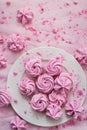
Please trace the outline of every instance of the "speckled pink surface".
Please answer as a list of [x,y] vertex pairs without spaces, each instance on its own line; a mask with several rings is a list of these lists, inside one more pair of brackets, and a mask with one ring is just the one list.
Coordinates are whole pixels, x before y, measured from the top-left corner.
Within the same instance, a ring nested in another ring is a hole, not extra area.
[[[12,65],[18,57],[22,54],[27,50],[37,47],[42,46],[51,46],[63,48],[63,49],[72,54],[74,53],[75,49],[81,47],[79,46],[87,45],[87,1],[85,0],[24,0],[20,1],[16,0],[0,0],[0,35],[3,36],[4,43],[0,43],[0,53],[1,53],[6,57],[7,61],[7,67],[5,68],[0,69],[0,89],[2,88],[6,88],[7,77],[10,69]],[[68,123],[64,124],[60,126],[48,128],[44,128],[31,125],[32,124],[27,124],[27,130],[67,130],[82,130],[82,129],[86,130],[87,128],[87,97],[84,104],[84,106],[86,111],[84,112],[79,120],[84,120],[82,121],[72,121]],[[14,33],[19,34],[25,39],[26,45],[23,51],[17,53],[13,52],[12,52],[8,49],[6,39],[7,39],[9,35],[14,34]],[[16,115],[11,106],[8,107],[0,108],[0,130],[12,130],[9,123],[12,118]],[[31,24],[25,25],[21,25],[23,24],[17,22],[16,14],[18,9],[29,7],[32,11],[34,13],[34,17]],[[87,69],[85,68],[84,69],[85,73],[87,78]]]

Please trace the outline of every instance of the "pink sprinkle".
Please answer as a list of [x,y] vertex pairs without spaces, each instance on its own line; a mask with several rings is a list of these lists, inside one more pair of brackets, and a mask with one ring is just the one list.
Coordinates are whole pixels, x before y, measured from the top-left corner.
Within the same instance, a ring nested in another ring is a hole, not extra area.
[[78,95],[80,96],[84,95],[83,94],[82,90],[78,90]]
[[4,21],[2,20],[0,20],[0,24],[4,24]]
[[16,99],[14,99],[14,103],[16,103],[17,105],[18,101],[17,99]]
[[43,55],[39,52],[37,52],[37,55],[41,56]]
[[8,0],[6,3],[7,6],[10,6],[11,4],[10,0],[9,2]]
[[73,4],[76,5],[79,3],[75,1],[74,0]]
[[59,31],[57,30],[59,29],[55,28],[51,31],[55,34]]
[[26,111],[25,109],[24,114],[27,114],[27,110]]
[[5,16],[3,16],[2,19],[5,20],[8,18]]
[[4,11],[1,11],[1,14],[4,14]]
[[13,75],[16,76],[17,76],[18,73],[17,72],[13,72]]
[[11,4],[10,0],[9,2],[8,0],[6,3],[7,6],[10,6]]
[[4,36],[0,35],[0,44],[3,44],[4,42],[3,37]]
[[82,11],[83,14],[87,14],[87,9],[83,10]]

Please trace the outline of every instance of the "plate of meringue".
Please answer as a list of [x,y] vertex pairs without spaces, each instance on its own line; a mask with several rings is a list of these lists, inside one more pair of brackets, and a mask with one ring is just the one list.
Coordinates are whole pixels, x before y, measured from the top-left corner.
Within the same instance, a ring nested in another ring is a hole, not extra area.
[[62,49],[53,47],[40,47],[28,51],[21,55],[16,61],[13,65],[9,73],[8,77],[7,86],[11,96],[12,100],[11,99],[11,104],[16,113],[22,118],[26,121],[30,123],[35,125],[47,127],[54,126],[64,123],[73,118],[77,119],[83,110],[84,110],[83,105],[85,99],[86,93],[86,78],[84,72],[82,68],[75,58],[73,56]]

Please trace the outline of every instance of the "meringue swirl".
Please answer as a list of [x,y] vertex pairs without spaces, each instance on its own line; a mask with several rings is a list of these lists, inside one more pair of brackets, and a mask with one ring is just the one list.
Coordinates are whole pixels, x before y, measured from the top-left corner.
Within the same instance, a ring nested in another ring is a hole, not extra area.
[[70,91],[73,86],[73,82],[71,77],[69,73],[66,72],[62,72],[59,77],[58,76],[55,80],[55,84],[54,89],[56,90],[63,89],[69,91]]
[[36,94],[32,97],[31,102],[31,106],[33,109],[41,112],[45,110],[46,109],[48,104],[48,100],[47,95],[41,93],[37,93],[39,94]]
[[9,36],[7,40],[7,42],[9,50],[14,51],[12,52],[17,52],[22,51],[25,45],[23,44],[25,44],[23,39],[20,35],[14,34],[13,34]]
[[28,8],[24,8],[22,9],[21,9],[17,11],[17,18],[18,22],[24,24],[22,25],[29,24],[31,23],[34,16],[33,12]]
[[32,59],[28,61],[25,63],[25,69],[27,73],[28,74],[33,77],[36,77],[40,75],[41,73],[42,75],[43,69],[42,65],[41,60],[37,59]]
[[83,105],[79,105],[81,104],[76,100],[73,100],[67,104],[66,103],[65,111],[66,109],[66,114],[70,116],[75,116],[73,117],[77,119],[79,115],[84,109],[82,106]]
[[19,88],[21,94],[27,96],[28,96],[32,95],[35,91],[35,85],[34,81],[27,78],[23,78],[20,83]]
[[26,125],[25,127],[26,123],[26,122],[19,117],[17,116],[15,116],[11,121],[10,123],[12,128],[14,129],[21,130],[26,130]]
[[0,91],[0,107],[8,106],[10,104],[11,98],[8,92],[6,92],[8,91],[3,89],[1,90]]
[[60,58],[59,59],[57,58],[54,59],[49,61],[46,67],[46,71],[49,75],[53,76],[58,75],[61,73],[62,69],[62,64]]
[[63,114],[62,111],[61,107],[56,104],[52,103],[50,103],[47,108],[46,111],[46,115],[56,120],[58,120],[62,115]]
[[43,74],[39,76],[36,83],[38,90],[43,93],[48,93],[52,91],[54,86],[54,81],[53,77],[49,76],[51,75],[45,74]]
[[49,98],[50,102],[57,104],[60,106],[64,105],[66,103],[68,95],[64,90],[62,91],[57,91],[53,90],[49,95]]
[[75,52],[74,56],[78,62],[82,65],[87,65],[87,47],[80,47],[82,48],[78,48]]

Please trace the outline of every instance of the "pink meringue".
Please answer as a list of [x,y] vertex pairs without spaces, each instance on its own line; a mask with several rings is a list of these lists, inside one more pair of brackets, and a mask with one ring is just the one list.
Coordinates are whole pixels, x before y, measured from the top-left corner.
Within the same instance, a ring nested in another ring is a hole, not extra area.
[[53,77],[49,76],[51,75],[45,74],[43,74],[39,76],[36,83],[38,90],[43,93],[48,93],[52,91],[54,86],[54,81]]
[[31,102],[31,107],[35,110],[42,112],[43,111],[47,108],[48,102],[48,100],[47,95],[40,93],[38,94],[36,94],[32,97]]
[[37,59],[32,59],[28,61],[27,61],[25,65],[25,69],[28,75],[29,74],[31,76],[36,77],[40,75],[41,73],[42,75],[43,69],[42,65],[41,60]]
[[4,42],[3,36],[1,34],[0,36],[0,44],[3,44]]
[[56,104],[52,103],[50,104],[49,104],[46,110],[46,115],[56,120],[58,120],[62,115],[63,114],[62,111],[61,107]]
[[77,61],[82,65],[87,65],[87,47],[80,47],[82,48],[78,48],[75,53],[74,55]]
[[70,116],[74,116],[74,118],[77,118],[82,111],[84,110],[82,106],[77,102],[79,101],[73,100],[68,104],[67,104],[65,108],[66,112],[66,114]]
[[35,85],[34,81],[27,78],[25,78],[21,80],[19,87],[20,93],[23,95],[28,96],[32,95],[35,91]]
[[8,106],[10,104],[11,100],[11,98],[8,92],[6,92],[8,91],[3,89],[1,90],[0,91],[0,107]]
[[55,84],[54,89],[57,90],[61,89],[68,90],[68,91],[71,90],[72,86],[73,88],[73,82],[71,77],[69,73],[65,72],[62,72],[59,77],[58,76],[55,80]]
[[9,50],[13,51],[14,52],[18,52],[23,50],[25,45],[23,44],[25,44],[23,39],[20,35],[14,34],[13,34],[9,36],[7,40],[7,42]]
[[31,23],[34,16],[33,12],[28,8],[24,8],[17,11],[17,18],[18,22],[22,23],[23,25],[28,24],[30,24]]
[[54,59],[49,61],[46,67],[46,71],[49,75],[53,76],[58,75],[60,74],[62,70],[62,66],[61,59],[60,58],[56,58]]
[[60,106],[64,105],[66,103],[68,95],[64,90],[60,91],[56,91],[54,90],[49,94],[49,98],[50,102],[52,102],[58,104]]
[[19,117],[17,116],[15,116],[11,121],[10,123],[12,128],[18,130],[26,130],[26,125],[25,127],[26,123],[26,122]]
[[2,68],[6,67],[7,60],[1,53],[0,55],[0,68]]

